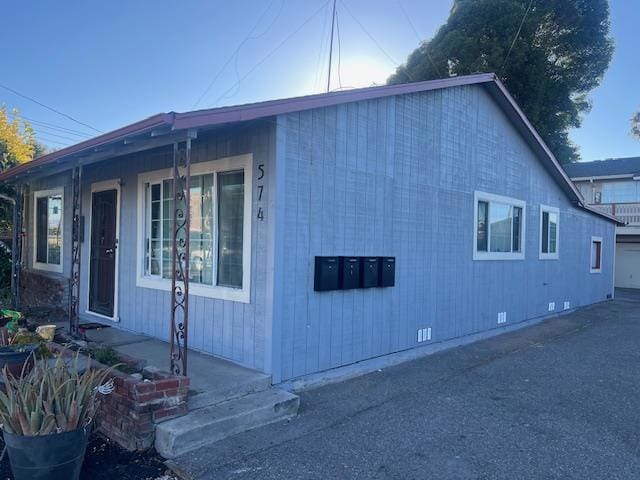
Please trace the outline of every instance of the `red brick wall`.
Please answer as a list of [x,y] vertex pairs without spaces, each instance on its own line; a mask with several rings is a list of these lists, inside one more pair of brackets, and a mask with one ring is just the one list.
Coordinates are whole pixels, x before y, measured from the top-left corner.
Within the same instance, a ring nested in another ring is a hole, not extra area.
[[189,378],[169,374],[153,367],[148,367],[143,370],[143,381],[119,372],[114,372],[114,380],[116,387],[113,393],[102,397],[102,403],[99,410],[98,421],[98,430],[127,450],[142,450],[153,446],[155,431],[155,425],[160,422],[183,415],[187,412],[187,401],[189,385]]

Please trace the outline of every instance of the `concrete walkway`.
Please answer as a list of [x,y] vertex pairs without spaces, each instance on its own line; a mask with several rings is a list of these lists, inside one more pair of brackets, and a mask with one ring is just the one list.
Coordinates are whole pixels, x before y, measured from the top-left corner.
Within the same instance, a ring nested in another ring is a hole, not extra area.
[[[188,374],[191,380],[189,399],[190,409],[197,408],[216,403],[231,397],[243,395],[249,392],[266,388],[270,385],[270,377],[259,372],[243,367],[222,359],[190,350],[188,354]],[[169,370],[169,344],[147,336],[124,331],[113,327],[102,328],[86,330],[85,336],[88,340],[109,346],[122,353],[138,359],[145,360],[147,365]]]
[[596,305],[522,330],[430,356],[349,381],[302,393],[300,415],[287,423],[272,425],[238,435],[173,460],[184,478],[199,479],[503,479],[640,479],[640,294],[622,290],[616,300]]

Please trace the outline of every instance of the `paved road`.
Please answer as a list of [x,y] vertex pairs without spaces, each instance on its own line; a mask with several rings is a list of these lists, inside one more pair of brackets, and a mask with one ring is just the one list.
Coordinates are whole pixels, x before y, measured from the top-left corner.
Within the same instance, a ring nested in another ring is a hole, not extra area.
[[303,393],[300,416],[294,420],[248,432],[178,459],[179,465],[195,479],[510,479],[640,479],[640,295],[623,291],[615,301],[604,303],[513,333],[441,353],[352,380]]

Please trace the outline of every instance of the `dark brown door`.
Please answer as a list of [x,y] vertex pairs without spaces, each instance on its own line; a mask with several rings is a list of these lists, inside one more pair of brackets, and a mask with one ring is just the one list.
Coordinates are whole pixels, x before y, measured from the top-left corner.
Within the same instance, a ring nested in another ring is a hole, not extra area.
[[116,254],[117,242],[116,233],[117,211],[117,190],[114,189],[92,193],[92,200],[90,274],[89,311],[109,317],[114,317],[115,282],[116,278]]

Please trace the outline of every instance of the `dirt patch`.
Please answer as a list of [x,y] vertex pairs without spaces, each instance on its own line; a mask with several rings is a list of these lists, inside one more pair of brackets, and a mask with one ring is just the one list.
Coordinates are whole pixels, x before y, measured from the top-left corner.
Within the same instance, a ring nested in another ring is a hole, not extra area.
[[[143,452],[130,452],[120,447],[114,442],[98,434],[93,434],[88,445],[81,476],[81,480],[179,480],[168,469],[161,458],[153,449]],[[13,479],[6,454],[0,463],[0,479],[5,480]]]

